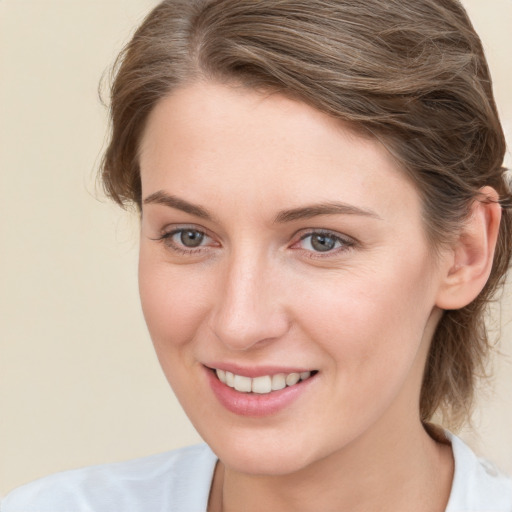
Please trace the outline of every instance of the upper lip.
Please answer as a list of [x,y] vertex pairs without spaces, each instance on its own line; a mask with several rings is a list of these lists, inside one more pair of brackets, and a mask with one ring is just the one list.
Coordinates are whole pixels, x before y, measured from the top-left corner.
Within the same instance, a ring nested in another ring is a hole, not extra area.
[[244,366],[235,363],[213,362],[212,363],[204,364],[207,368],[214,370],[221,370],[230,372],[237,375],[253,378],[270,375],[274,375],[282,373],[284,374],[299,373],[310,371],[314,371],[314,369],[301,366],[285,366],[272,365]]

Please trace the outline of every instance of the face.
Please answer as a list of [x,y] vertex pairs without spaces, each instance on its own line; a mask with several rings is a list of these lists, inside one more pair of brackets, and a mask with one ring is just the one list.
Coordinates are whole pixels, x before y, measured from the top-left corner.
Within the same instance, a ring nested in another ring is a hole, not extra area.
[[295,471],[370,439],[380,439],[394,430],[419,425],[418,407],[422,373],[430,339],[438,318],[435,303],[441,279],[425,236],[419,194],[378,142],[352,133],[349,128],[304,104],[286,98],[210,83],[198,83],[175,91],[156,106],[149,119],[141,145],[140,159],[143,195],[139,280],[143,310],[163,371],[192,422],[227,467],[254,473],[280,474]]

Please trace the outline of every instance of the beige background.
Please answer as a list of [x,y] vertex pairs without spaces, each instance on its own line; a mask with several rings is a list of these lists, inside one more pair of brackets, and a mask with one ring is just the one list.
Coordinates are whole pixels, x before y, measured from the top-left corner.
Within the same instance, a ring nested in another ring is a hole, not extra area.
[[[97,82],[135,26],[156,1],[146,0],[0,0],[0,495],[29,480],[63,469],[137,457],[199,441],[161,375],[144,326],[137,295],[136,271],[137,221],[102,199],[95,182],[95,173],[106,130],[106,113],[96,97]],[[494,76],[497,98],[510,141],[512,126],[512,59],[512,0],[465,0],[467,6],[484,41]],[[477,448],[512,473],[512,364],[504,356],[497,366],[495,392],[482,398],[475,423],[479,434],[469,431],[464,435]],[[502,350],[512,356],[512,307],[509,301],[502,309]]]

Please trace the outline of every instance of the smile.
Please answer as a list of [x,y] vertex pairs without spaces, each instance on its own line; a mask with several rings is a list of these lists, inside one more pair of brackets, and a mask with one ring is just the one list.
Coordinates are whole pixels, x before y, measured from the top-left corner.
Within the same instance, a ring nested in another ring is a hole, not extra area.
[[218,379],[223,383],[239,392],[246,393],[266,394],[284,389],[284,388],[293,386],[302,381],[309,379],[317,371],[307,371],[299,373],[280,373],[273,375],[266,375],[253,378],[234,374],[220,369],[216,369],[215,373]]
[[287,409],[302,396],[310,396],[308,390],[318,382],[319,371],[294,368],[250,367],[244,367],[237,370],[236,365],[231,365],[231,368],[219,369],[216,364],[209,366],[203,366],[211,390],[221,405],[229,411],[239,416],[262,417],[277,414]]

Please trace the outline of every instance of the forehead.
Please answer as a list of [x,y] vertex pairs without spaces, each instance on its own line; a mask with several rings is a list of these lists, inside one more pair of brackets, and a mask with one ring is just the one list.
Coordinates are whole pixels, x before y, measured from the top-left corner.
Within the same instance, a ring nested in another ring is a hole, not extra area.
[[143,192],[144,197],[161,189],[165,189],[175,194],[195,195],[202,200],[221,196],[232,201],[244,204],[252,200],[268,206],[269,201],[286,202],[341,200],[369,207],[377,202],[385,209],[395,202],[399,196],[403,207],[417,209],[419,198],[414,188],[384,147],[378,141],[357,133],[347,125],[307,105],[280,94],[263,94],[251,90],[212,83],[197,83],[177,90],[160,102],[150,115],[141,144],[140,158]]

